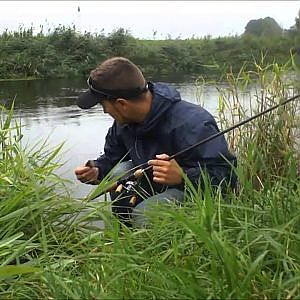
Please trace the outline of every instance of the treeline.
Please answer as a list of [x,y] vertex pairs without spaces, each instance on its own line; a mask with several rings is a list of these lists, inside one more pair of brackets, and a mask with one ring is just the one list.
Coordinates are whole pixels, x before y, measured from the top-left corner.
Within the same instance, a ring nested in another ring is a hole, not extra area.
[[143,40],[135,38],[127,30],[120,28],[107,35],[102,34],[80,33],[73,27],[68,27],[60,26],[45,34],[42,30],[39,34],[34,34],[32,28],[28,29],[21,28],[15,32],[5,31],[0,36],[0,79],[37,78],[49,78],[86,77],[90,70],[103,60],[112,56],[124,56],[132,60],[142,68],[148,78],[154,76],[161,78],[172,75],[203,76],[207,78],[218,78],[223,71],[231,67],[233,72],[237,72],[245,62],[249,61],[253,62],[253,59],[261,60],[261,54],[265,55],[265,60],[270,63],[275,60],[280,63],[286,61],[290,57],[291,53],[295,55],[295,62],[300,66],[300,30],[295,26],[279,35],[273,36],[257,36],[253,34],[244,34],[240,36],[233,36],[214,38],[207,36],[203,38],[154,40]]

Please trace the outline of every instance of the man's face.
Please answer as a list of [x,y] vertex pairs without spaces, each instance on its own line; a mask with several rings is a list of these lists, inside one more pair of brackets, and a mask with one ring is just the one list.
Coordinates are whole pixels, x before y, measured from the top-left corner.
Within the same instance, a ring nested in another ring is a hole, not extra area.
[[126,102],[122,102],[118,99],[114,101],[107,100],[103,100],[101,103],[104,113],[108,113],[118,124],[122,125],[130,123],[130,118],[129,120],[128,115],[126,107]]

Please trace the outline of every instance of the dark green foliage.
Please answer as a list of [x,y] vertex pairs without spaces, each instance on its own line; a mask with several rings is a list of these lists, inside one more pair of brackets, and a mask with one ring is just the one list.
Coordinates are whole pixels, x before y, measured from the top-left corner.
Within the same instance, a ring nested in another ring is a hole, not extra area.
[[74,28],[56,27],[54,31],[45,36],[42,32],[34,37],[32,30],[22,31],[11,33],[5,32],[0,37],[0,48],[3,50],[0,54],[0,78],[26,78],[30,77],[39,78],[56,78],[76,76],[83,76],[101,60],[105,57],[102,52],[105,46],[103,36],[93,36],[88,33],[82,34],[78,34]]
[[286,31],[286,33],[289,37],[289,39],[293,41],[292,53],[298,54],[297,55],[297,65],[299,65],[300,63],[300,58],[299,60],[300,54],[300,11],[299,9],[298,15],[295,19],[295,23],[290,29]]
[[132,50],[135,49],[136,43],[136,39],[130,35],[130,33],[122,28],[113,31],[105,40],[105,45],[106,53],[110,56],[123,56],[131,58]]
[[6,31],[0,35],[0,78],[4,79],[11,78],[47,78],[86,77],[91,69],[106,58],[114,56],[125,56],[137,63],[143,70],[147,77],[161,79],[167,76],[171,78],[179,75],[209,78],[219,78],[229,66],[236,73],[246,61],[260,58],[261,52],[267,53],[267,59],[270,63],[275,60],[280,63],[286,61],[290,55],[290,50],[296,55],[295,60],[296,64],[300,55],[299,44],[298,17],[294,27],[283,34],[273,34],[276,30],[271,18],[265,18],[263,24],[261,34],[246,34],[239,36],[220,37],[213,39],[209,36],[198,39],[190,39],[142,40],[134,38],[127,30],[120,28],[105,36],[104,34],[78,33],[75,28],[60,26],[44,35],[42,28],[38,34],[34,35],[32,29],[20,29],[16,32],[10,32]]
[[273,18],[267,17],[263,19],[262,18],[255,20],[250,20],[246,25],[244,34],[246,35],[248,34],[253,35],[259,37],[270,37],[279,36],[282,34],[283,30]]
[[290,32],[291,31],[295,33],[298,33],[299,35],[300,31],[300,9],[298,12],[298,15],[295,19],[295,24],[290,28]]

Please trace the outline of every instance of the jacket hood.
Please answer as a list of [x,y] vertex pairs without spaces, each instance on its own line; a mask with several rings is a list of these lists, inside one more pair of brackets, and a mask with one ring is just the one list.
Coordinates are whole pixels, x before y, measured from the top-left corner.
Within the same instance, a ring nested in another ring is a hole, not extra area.
[[153,96],[151,107],[150,111],[143,123],[131,125],[128,125],[130,129],[135,131],[137,135],[141,135],[145,134],[151,130],[157,125],[159,120],[172,105],[177,102],[181,101],[181,97],[179,92],[173,87],[161,82],[151,83],[153,82],[148,82],[149,89]]

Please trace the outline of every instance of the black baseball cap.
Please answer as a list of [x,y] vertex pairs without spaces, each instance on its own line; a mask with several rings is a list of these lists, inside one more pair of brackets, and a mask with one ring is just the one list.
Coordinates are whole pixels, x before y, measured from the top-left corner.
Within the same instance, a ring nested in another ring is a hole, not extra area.
[[129,89],[116,89],[112,90],[108,89],[97,89],[93,87],[93,80],[89,75],[87,82],[89,89],[78,96],[77,101],[78,106],[83,109],[87,109],[92,107],[99,103],[100,103],[104,100],[110,100],[112,101],[121,98],[128,99],[136,97],[148,90],[148,85],[146,82],[144,87],[140,87]]

